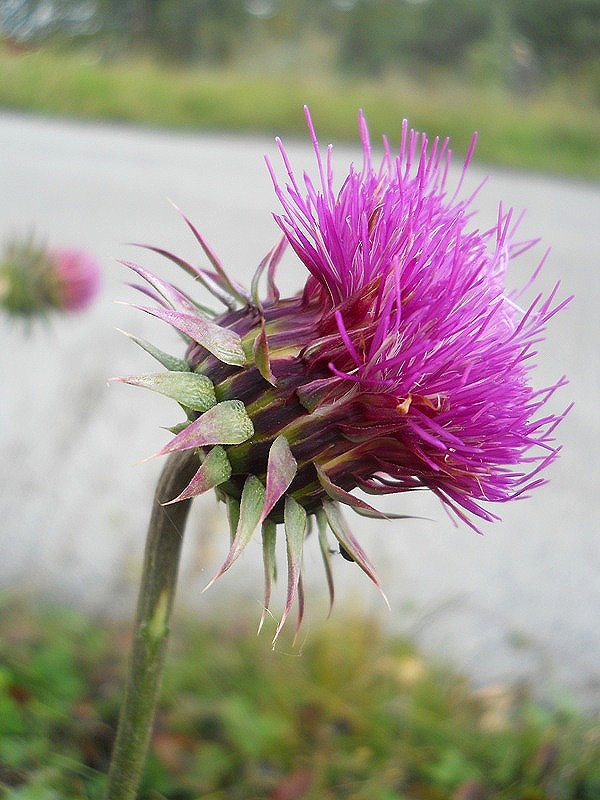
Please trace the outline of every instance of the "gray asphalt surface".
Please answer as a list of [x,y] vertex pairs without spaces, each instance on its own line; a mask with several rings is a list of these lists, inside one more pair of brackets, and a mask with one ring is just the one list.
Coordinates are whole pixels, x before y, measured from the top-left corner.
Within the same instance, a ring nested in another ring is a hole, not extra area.
[[[150,501],[160,462],[138,463],[167,440],[160,427],[178,420],[175,404],[139,389],[106,383],[110,376],[153,370],[151,359],[114,330],[118,326],[173,350],[176,340],[162,323],[113,303],[114,299],[134,300],[126,272],[114,258],[136,258],[177,280],[176,269],[125,244],[134,241],[160,244],[192,259],[200,254],[167,197],[191,215],[237,279],[245,282],[278,235],[269,213],[277,208],[262,156],[277,153],[271,138],[172,134],[5,114],[0,115],[0,240],[35,229],[51,243],[88,247],[101,260],[104,272],[103,296],[88,314],[36,327],[28,334],[0,319],[0,586],[127,615],[131,612]],[[600,230],[600,191],[597,185],[473,167],[468,181],[472,187],[488,172],[492,177],[476,201],[481,228],[495,223],[498,199],[528,211],[522,230],[524,237],[540,236],[553,250],[538,286],[548,290],[559,277],[567,294],[576,293],[576,302],[552,324],[534,380],[544,386],[566,371],[572,381],[552,406],[558,412],[573,398],[577,405],[559,430],[565,452],[551,471],[551,483],[528,500],[500,508],[504,520],[477,536],[465,527],[455,528],[437,502],[423,496],[383,499],[381,508],[425,515],[436,521],[373,522],[357,518],[354,527],[375,563],[391,605],[390,612],[359,569],[337,557],[335,564],[339,608],[372,612],[387,626],[414,634],[427,650],[452,661],[483,684],[524,677],[549,696],[565,691],[579,702],[600,706],[599,390],[598,321]],[[262,596],[259,542],[254,543],[238,564],[205,595],[199,594],[224,556],[227,546],[223,515],[211,497],[195,502],[184,554],[179,602],[207,614],[226,603],[255,608],[258,621]],[[309,600],[306,631],[326,617],[326,590],[316,546],[309,545],[305,557]],[[289,293],[301,285],[304,269],[290,256],[282,269],[281,287]],[[543,251],[515,262],[511,279],[517,284],[524,280]],[[288,150],[296,164],[311,165],[310,148],[304,143],[290,143]],[[337,162],[340,176],[357,149],[337,147]],[[276,614],[282,603],[283,584],[272,606]]]

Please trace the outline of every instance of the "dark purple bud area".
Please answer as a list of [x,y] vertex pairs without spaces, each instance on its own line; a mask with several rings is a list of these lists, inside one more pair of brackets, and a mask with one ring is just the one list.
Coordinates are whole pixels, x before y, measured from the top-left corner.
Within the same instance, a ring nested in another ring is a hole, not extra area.
[[[342,487],[348,490],[357,486],[356,480],[344,467],[356,447],[345,435],[341,427],[356,406],[357,400],[352,398],[353,390],[334,393],[328,406],[321,404],[318,413],[310,413],[299,397],[306,398],[308,385],[322,380],[330,385],[329,392],[340,382],[327,367],[328,356],[316,357],[317,350],[327,345],[328,322],[322,325],[319,314],[307,312],[300,298],[262,307],[261,311],[251,307],[225,314],[217,320],[219,325],[235,331],[241,337],[246,349],[260,333],[263,322],[269,345],[270,365],[276,384],[272,387],[253,364],[241,369],[223,364],[198,344],[188,348],[187,358],[190,368],[212,380],[218,401],[237,399],[243,402],[254,427],[254,435],[247,442],[227,447],[227,453],[232,469],[231,478],[220,486],[221,490],[239,500],[248,474],[252,474],[265,482],[268,456],[275,439],[282,434],[287,439],[291,452],[297,463],[297,472],[287,492],[310,513],[315,513],[326,496],[318,477],[315,463],[326,469],[331,464],[333,478],[340,477]],[[280,498],[269,515],[274,522],[283,522],[284,498]],[[354,469],[361,472],[361,465],[355,462]],[[312,324],[307,324],[306,317],[311,318]],[[309,346],[312,354],[305,356]],[[298,325],[300,315],[304,324]]]

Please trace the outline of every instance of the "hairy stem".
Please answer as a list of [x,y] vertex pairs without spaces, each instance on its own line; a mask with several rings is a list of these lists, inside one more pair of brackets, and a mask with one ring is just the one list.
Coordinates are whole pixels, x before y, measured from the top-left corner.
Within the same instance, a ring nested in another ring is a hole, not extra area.
[[170,455],[161,474],[156,490],[147,537],[128,680],[117,732],[108,779],[105,800],[134,800],[137,794],[149,744],[154,714],[159,692],[169,631],[169,621],[176,587],[178,568],[184,529],[191,501],[187,500],[164,508],[161,504],[178,496],[187,485],[200,465],[194,451]]

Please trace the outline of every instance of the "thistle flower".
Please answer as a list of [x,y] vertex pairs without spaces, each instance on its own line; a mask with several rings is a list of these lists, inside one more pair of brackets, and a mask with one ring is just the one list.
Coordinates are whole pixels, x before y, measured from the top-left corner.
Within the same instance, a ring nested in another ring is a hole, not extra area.
[[8,245],[0,265],[0,306],[13,315],[29,318],[41,316],[52,310],[75,312],[88,308],[99,290],[100,274],[98,264],[90,254],[81,249],[69,248],[48,249],[35,243],[32,239],[15,241]]
[[[215,254],[189,220],[184,218],[212,267],[199,268],[158,247],[148,247],[186,270],[227,308],[217,315],[171,284],[132,263],[125,262],[148,286],[137,286],[158,306],[135,306],[174,327],[188,341],[184,358],[174,357],[135,337],[131,337],[167,368],[167,372],[117,379],[152,389],[177,400],[187,413],[187,421],[173,428],[174,437],[157,455],[194,449],[198,455],[198,471],[174,503],[213,489],[228,506],[232,540],[230,550],[215,579],[224,573],[240,555],[258,527],[262,527],[267,612],[275,569],[276,526],[283,522],[287,546],[288,594],[277,636],[297,596],[302,620],[302,548],[314,517],[333,601],[328,528],[344,554],[377,583],[372,564],[340,514],[341,503],[368,517],[388,517],[351,492],[357,488],[374,495],[430,489],[451,513],[478,531],[478,520],[498,519],[486,504],[520,498],[546,481],[541,475],[558,454],[552,434],[563,416],[542,411],[547,400],[566,380],[536,391],[530,384],[529,373],[547,322],[569,301],[557,300],[558,286],[523,309],[518,305],[522,292],[506,292],[503,279],[509,262],[535,243],[514,240],[519,220],[500,206],[496,224],[484,233],[473,227],[472,197],[460,198],[462,184],[475,144],[474,136],[457,187],[451,194],[446,185],[450,156],[448,140],[432,142],[403,123],[400,151],[395,156],[384,138],[382,161],[374,163],[365,119],[358,116],[364,162],[359,170],[352,165],[340,184],[334,178],[331,145],[323,158],[309,113],[305,112],[316,158],[318,181],[296,176],[281,141],[277,141],[288,182],[281,184],[269,159],[267,164],[282,210],[274,217],[284,236],[259,265],[249,293],[228,277]],[[275,280],[276,268],[288,243],[309,273],[302,293],[281,299]],[[259,282],[266,275],[266,296],[259,296]]]

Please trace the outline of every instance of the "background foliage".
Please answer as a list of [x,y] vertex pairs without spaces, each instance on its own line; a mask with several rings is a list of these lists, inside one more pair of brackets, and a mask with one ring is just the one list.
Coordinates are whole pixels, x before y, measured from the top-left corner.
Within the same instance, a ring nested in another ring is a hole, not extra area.
[[[575,800],[596,800],[600,795],[600,727],[597,719],[584,719],[566,705],[551,707],[534,703],[525,690],[499,685],[476,689],[462,676],[422,658],[407,642],[382,636],[373,620],[356,617],[330,620],[302,642],[282,641],[274,653],[268,645],[269,633],[256,637],[256,619],[250,624],[237,612],[215,616],[210,624],[177,620],[141,800],[304,800]],[[36,610],[14,602],[2,604],[0,620],[0,798],[19,800],[100,800],[116,723],[129,642],[127,629],[61,609]]]
[[228,130],[305,135],[302,104],[309,103],[322,137],[356,141],[356,108],[364,108],[375,141],[382,132],[393,134],[404,116],[419,130],[451,137],[455,152],[465,152],[474,129],[479,131],[478,160],[594,179],[600,177],[600,0],[3,0],[0,4],[0,106],[38,112],[201,130]]
[[95,40],[104,46],[106,57],[113,57],[130,46],[169,60],[227,66],[254,53],[254,58],[278,60],[281,67],[307,57],[313,64],[338,70],[378,75],[390,70],[426,71],[434,67],[450,68],[484,81],[500,82],[517,91],[532,91],[537,85],[567,72],[595,83],[598,90],[600,78],[600,0],[5,0],[0,8],[0,30],[13,42],[37,44],[53,39]]

